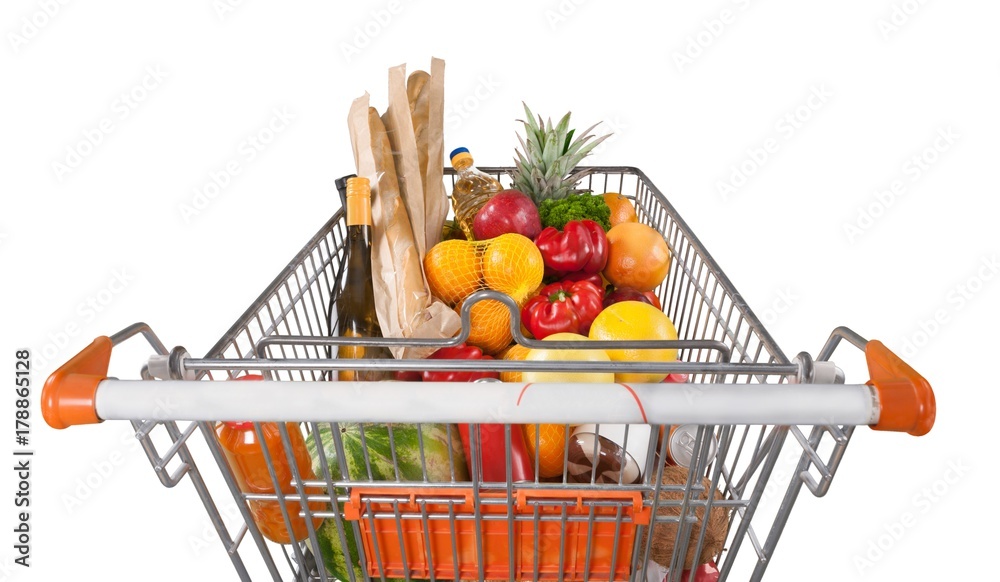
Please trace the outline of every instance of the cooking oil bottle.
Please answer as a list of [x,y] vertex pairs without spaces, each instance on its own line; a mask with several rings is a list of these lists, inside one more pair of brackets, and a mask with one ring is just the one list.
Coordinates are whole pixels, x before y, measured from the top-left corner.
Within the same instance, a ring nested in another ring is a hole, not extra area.
[[468,240],[473,240],[473,222],[476,214],[495,194],[502,190],[502,186],[495,178],[480,171],[473,166],[473,159],[467,148],[461,147],[451,151],[450,157],[453,168],[457,171],[458,176],[453,188],[452,199],[456,222]]

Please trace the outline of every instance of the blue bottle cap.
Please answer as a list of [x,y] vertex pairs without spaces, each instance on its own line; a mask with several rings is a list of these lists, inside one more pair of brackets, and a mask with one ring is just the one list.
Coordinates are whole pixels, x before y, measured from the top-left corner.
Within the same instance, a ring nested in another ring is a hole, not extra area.
[[449,154],[449,159],[453,159],[456,155],[463,153],[469,153],[468,149],[464,147],[460,147],[455,149]]

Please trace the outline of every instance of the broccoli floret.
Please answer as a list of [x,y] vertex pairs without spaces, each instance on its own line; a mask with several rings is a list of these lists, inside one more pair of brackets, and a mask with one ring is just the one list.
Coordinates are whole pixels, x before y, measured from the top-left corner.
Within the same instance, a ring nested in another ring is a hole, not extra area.
[[601,195],[578,194],[555,200],[551,199],[543,201],[539,206],[539,213],[543,228],[550,226],[562,230],[567,222],[575,220],[590,219],[600,224],[605,231],[610,230],[610,209]]

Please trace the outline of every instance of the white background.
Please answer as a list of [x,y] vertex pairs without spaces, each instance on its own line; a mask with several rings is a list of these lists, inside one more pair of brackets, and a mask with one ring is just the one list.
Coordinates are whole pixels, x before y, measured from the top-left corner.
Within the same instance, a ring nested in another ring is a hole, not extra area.
[[[1000,253],[996,172],[1000,61],[997,3],[890,0],[811,3],[788,0],[685,3],[509,2],[487,9],[480,3],[387,2],[244,2],[225,12],[212,0],[176,3],[70,2],[55,8],[37,0],[7,0],[0,11],[0,205],[0,255],[4,316],[0,365],[13,377],[14,349],[28,346],[36,353],[35,403],[45,376],[93,339],[143,319],[167,342],[202,355],[337,207],[334,178],[354,170],[345,120],[351,100],[368,89],[377,108],[385,108],[387,67],[404,62],[426,68],[432,55],[447,59],[446,147],[468,146],[481,166],[510,164],[522,99],[547,116],[572,110],[578,128],[602,119],[615,134],[593,162],[639,166],[667,194],[789,355],[817,351],[833,328],[844,323],[900,352],[934,384],[940,411],[934,431],[922,438],[859,429],[827,498],[800,497],[767,579],[875,580],[992,578],[996,509],[988,499],[997,476],[992,426],[999,404],[994,367],[1000,283],[986,264]],[[235,579],[218,541],[203,538],[207,522],[189,483],[164,490],[121,422],[54,432],[33,408],[32,569],[12,565],[13,472],[0,471],[1,580],[44,580],[90,574],[111,580]],[[180,212],[230,161],[240,162],[241,172],[189,221]],[[287,108],[295,117],[251,162],[238,148],[268,125],[275,109]],[[106,118],[111,128],[70,172],[53,169]],[[144,350],[116,350],[111,373],[135,378]],[[718,190],[742,163],[754,173],[727,198]],[[863,382],[859,354],[845,348],[836,355]],[[145,100],[123,109],[120,95],[138,90],[146,80]],[[756,169],[749,153],[770,139],[773,151]],[[897,179],[905,189],[893,200],[876,198]],[[805,120],[793,131],[779,121],[789,113]],[[13,393],[7,392],[2,417],[13,417]],[[912,156],[934,160],[917,174]],[[147,68],[166,73],[155,87]],[[830,94],[824,101],[807,99],[814,90]],[[908,512],[910,527],[895,527]],[[97,488],[79,489],[89,476]]]

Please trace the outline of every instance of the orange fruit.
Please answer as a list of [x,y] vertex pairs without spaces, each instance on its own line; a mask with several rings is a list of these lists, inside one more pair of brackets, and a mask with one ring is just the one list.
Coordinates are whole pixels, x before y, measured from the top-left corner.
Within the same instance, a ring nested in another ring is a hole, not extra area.
[[[533,462],[532,467],[537,460],[539,477],[546,478],[561,476],[563,472],[567,435],[566,426],[562,424],[527,424],[523,426],[524,440]],[[538,448],[536,452],[536,436]]]
[[[589,333],[590,339],[619,341],[624,340],[677,340],[677,332],[669,317],[663,312],[649,304],[638,301],[624,301],[613,304],[606,308],[595,318]],[[677,349],[610,349],[605,351],[612,361],[675,361],[677,357]],[[667,373],[615,373],[615,382],[659,383],[666,377]]]
[[650,291],[657,287],[666,277],[670,264],[670,251],[662,235],[654,229],[644,224],[633,222],[625,222],[613,227],[607,233],[609,248],[608,260],[603,273],[604,277],[616,287],[630,287],[643,291]]
[[531,239],[516,233],[508,233],[488,240],[482,259],[482,267],[484,282],[487,288],[505,293],[510,296],[521,306],[527,299],[541,284],[544,273],[544,262],[540,251]]
[[614,192],[609,192],[602,195],[611,212],[610,217],[610,223],[612,227],[625,222],[638,222],[638,219],[635,208],[630,200],[621,194]]
[[423,263],[426,279],[432,295],[453,306],[465,299],[468,295],[482,287],[482,274],[481,261],[475,245],[462,240],[445,240],[433,246],[426,254]]
[[[470,334],[467,340],[467,344],[476,346],[482,349],[484,353],[495,355],[509,346],[513,340],[510,328],[511,322],[511,315],[506,305],[496,300],[485,300],[472,305],[470,313]],[[461,305],[455,309],[460,313]]]
[[[518,344],[514,344],[500,353],[499,356],[501,360],[524,360],[530,349]],[[506,382],[521,382],[521,377],[522,373],[519,371],[505,371],[500,373],[500,380]]]

